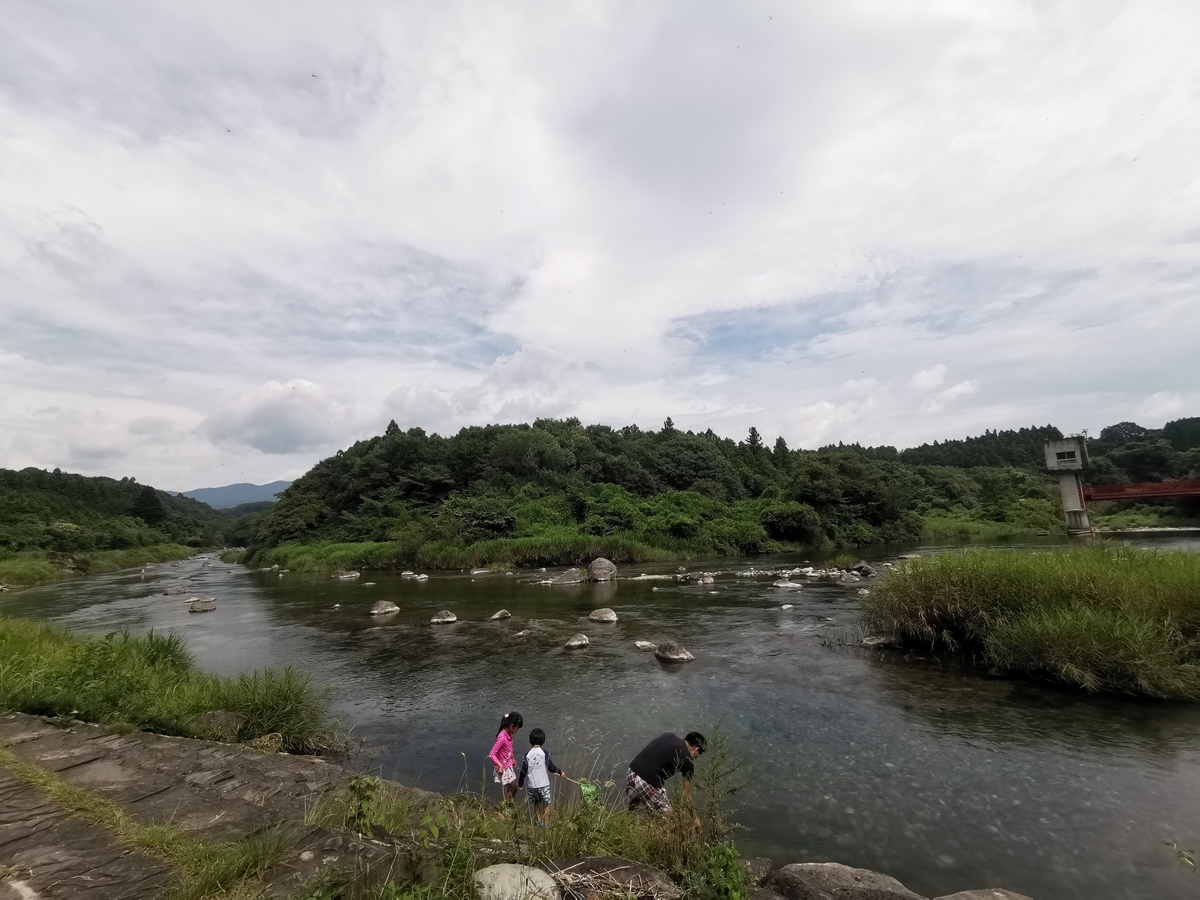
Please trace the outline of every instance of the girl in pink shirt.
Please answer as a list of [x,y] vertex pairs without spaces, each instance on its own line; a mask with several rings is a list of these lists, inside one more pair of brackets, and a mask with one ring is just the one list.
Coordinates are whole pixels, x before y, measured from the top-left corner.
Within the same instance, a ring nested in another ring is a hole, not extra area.
[[489,754],[489,758],[493,763],[495,770],[495,781],[502,786],[505,801],[511,800],[519,789],[515,772],[515,763],[512,738],[523,725],[522,716],[517,712],[510,712],[502,717],[494,744]]

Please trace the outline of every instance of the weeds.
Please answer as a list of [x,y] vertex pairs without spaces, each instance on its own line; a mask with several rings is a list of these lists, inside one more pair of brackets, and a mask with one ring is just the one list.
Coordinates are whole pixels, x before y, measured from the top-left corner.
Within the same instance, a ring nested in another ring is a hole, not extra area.
[[1094,691],[1113,690],[1159,697],[1200,699],[1200,554],[1179,551],[1161,552],[1108,545],[1041,552],[975,551],[914,559],[897,568],[863,600],[865,622],[874,630],[949,651],[979,654],[989,665],[1048,677]]
[[25,587],[67,580],[82,574],[100,574],[160,562],[179,560],[195,555],[199,549],[178,544],[158,544],[126,549],[76,552],[71,558],[75,567],[69,568],[53,564],[44,552],[25,552],[9,555],[0,555],[0,583],[13,587]]
[[234,678],[222,678],[198,672],[182,640],[176,635],[115,633],[101,638],[82,637],[42,624],[0,617],[0,708],[44,715],[58,715],[105,723],[124,723],[140,729],[185,736],[220,737],[190,724],[191,718],[211,710],[228,710],[246,717],[236,737],[244,742],[276,735],[280,748],[290,752],[317,753],[336,749],[340,743],[328,724],[323,696],[312,687],[307,677],[290,668],[251,673]]

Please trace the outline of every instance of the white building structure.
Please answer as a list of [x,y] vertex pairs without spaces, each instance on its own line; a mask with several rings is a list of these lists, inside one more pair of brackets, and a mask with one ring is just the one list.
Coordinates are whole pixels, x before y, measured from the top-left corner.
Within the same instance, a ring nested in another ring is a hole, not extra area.
[[1068,532],[1074,534],[1091,532],[1083,491],[1082,471],[1088,460],[1085,437],[1072,436],[1058,440],[1045,442],[1045,467],[1058,475],[1063,511]]

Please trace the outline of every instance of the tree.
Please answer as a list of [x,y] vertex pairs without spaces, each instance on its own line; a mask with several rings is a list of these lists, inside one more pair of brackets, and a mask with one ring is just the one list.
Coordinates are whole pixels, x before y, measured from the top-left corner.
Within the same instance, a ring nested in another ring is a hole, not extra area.
[[390,436],[395,435],[400,433],[400,430],[395,420],[391,419],[385,430],[385,435]]
[[140,490],[130,509],[130,515],[140,519],[150,525],[159,524],[167,518],[167,513],[155,489],[148,485]]
[[763,441],[756,428],[751,425],[748,435],[746,443],[752,450],[760,450],[763,446]]
[[1101,428],[1099,440],[1106,444],[1119,445],[1144,439],[1147,435],[1148,429],[1129,421]]
[[668,433],[674,431],[675,427],[672,419],[669,415],[665,420],[663,424],[663,431]]
[[787,456],[789,449],[784,438],[780,435],[776,440],[774,447],[774,455],[776,458],[777,462],[783,460]]

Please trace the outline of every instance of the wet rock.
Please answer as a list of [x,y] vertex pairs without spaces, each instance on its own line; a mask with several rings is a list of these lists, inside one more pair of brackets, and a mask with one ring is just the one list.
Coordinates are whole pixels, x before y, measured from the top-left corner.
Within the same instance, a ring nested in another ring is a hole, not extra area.
[[759,884],[772,872],[776,869],[774,861],[763,856],[739,860],[739,864],[753,884]]
[[677,573],[685,573],[687,572],[687,568],[683,566],[679,566],[677,569]]
[[588,576],[591,581],[600,582],[612,580],[615,576],[618,568],[610,560],[603,558],[596,558],[588,565]]
[[405,570],[401,572],[401,578],[409,578],[414,577],[415,573],[410,570]]
[[864,577],[874,577],[878,574],[873,567],[864,561],[861,560],[851,567],[850,571]]
[[785,604],[781,605],[780,609],[786,611],[786,610],[790,610],[794,608],[792,604]]
[[584,573],[578,568],[572,567],[549,581],[550,584],[559,585],[575,584],[582,583],[585,579]]
[[861,580],[858,576],[848,573],[841,576],[838,580],[839,583],[844,584],[850,584],[857,583]]
[[904,887],[899,881],[887,875],[834,863],[805,863],[787,865],[770,874],[763,882],[763,887],[777,892],[789,900],[924,900],[920,896]]
[[589,640],[585,634],[577,633],[564,644],[565,648],[569,650],[585,648],[589,644]]
[[490,570],[486,568],[474,568],[470,570],[470,575],[489,574]]
[[590,894],[638,898],[642,900],[678,900],[682,895],[681,890],[666,874],[650,866],[617,857],[586,857],[557,861],[549,866],[550,871],[556,881],[573,897],[585,897]]
[[988,888],[984,889],[969,890],[939,897],[934,900],[1033,900],[1026,895],[999,888]]
[[655,656],[661,661],[669,663],[679,663],[694,661],[694,656],[681,645],[673,641],[668,641],[658,645],[655,650]]
[[649,651],[657,650],[657,644],[648,641],[640,640],[635,642],[635,647],[640,650]]
[[430,577],[426,574],[420,574],[415,577],[415,580],[420,581],[427,581]]
[[506,863],[489,866],[475,872],[474,881],[479,900],[561,900],[561,890],[553,877],[543,870],[523,865]]
[[715,580],[714,576],[706,573],[698,579],[698,583],[703,584],[713,584]]
[[339,569],[330,574],[331,579],[344,580],[354,579],[360,577],[360,572],[353,570],[341,570]]
[[202,613],[215,610],[216,606],[215,599],[211,598],[192,598],[189,602],[189,613]]
[[490,618],[493,620],[499,620],[508,619],[512,617],[511,613],[506,609],[502,609],[494,613]]
[[602,623],[615,623],[618,618],[616,612],[609,608],[600,608],[589,614],[588,618],[590,621]]
[[861,643],[862,647],[877,649],[894,648],[899,646],[899,642],[896,638],[889,636],[872,635],[863,639]]
[[527,636],[531,634],[531,630],[523,630],[518,632],[513,636],[517,637],[523,637]]
[[378,601],[371,607],[370,614],[374,616],[379,615],[387,615],[395,613],[399,611],[399,607],[394,602],[388,601]]
[[444,609],[434,614],[431,620],[431,624],[449,624],[457,621],[457,616],[451,611]]
[[786,579],[773,582],[773,587],[783,589],[801,589],[802,585],[798,583],[794,583]]

